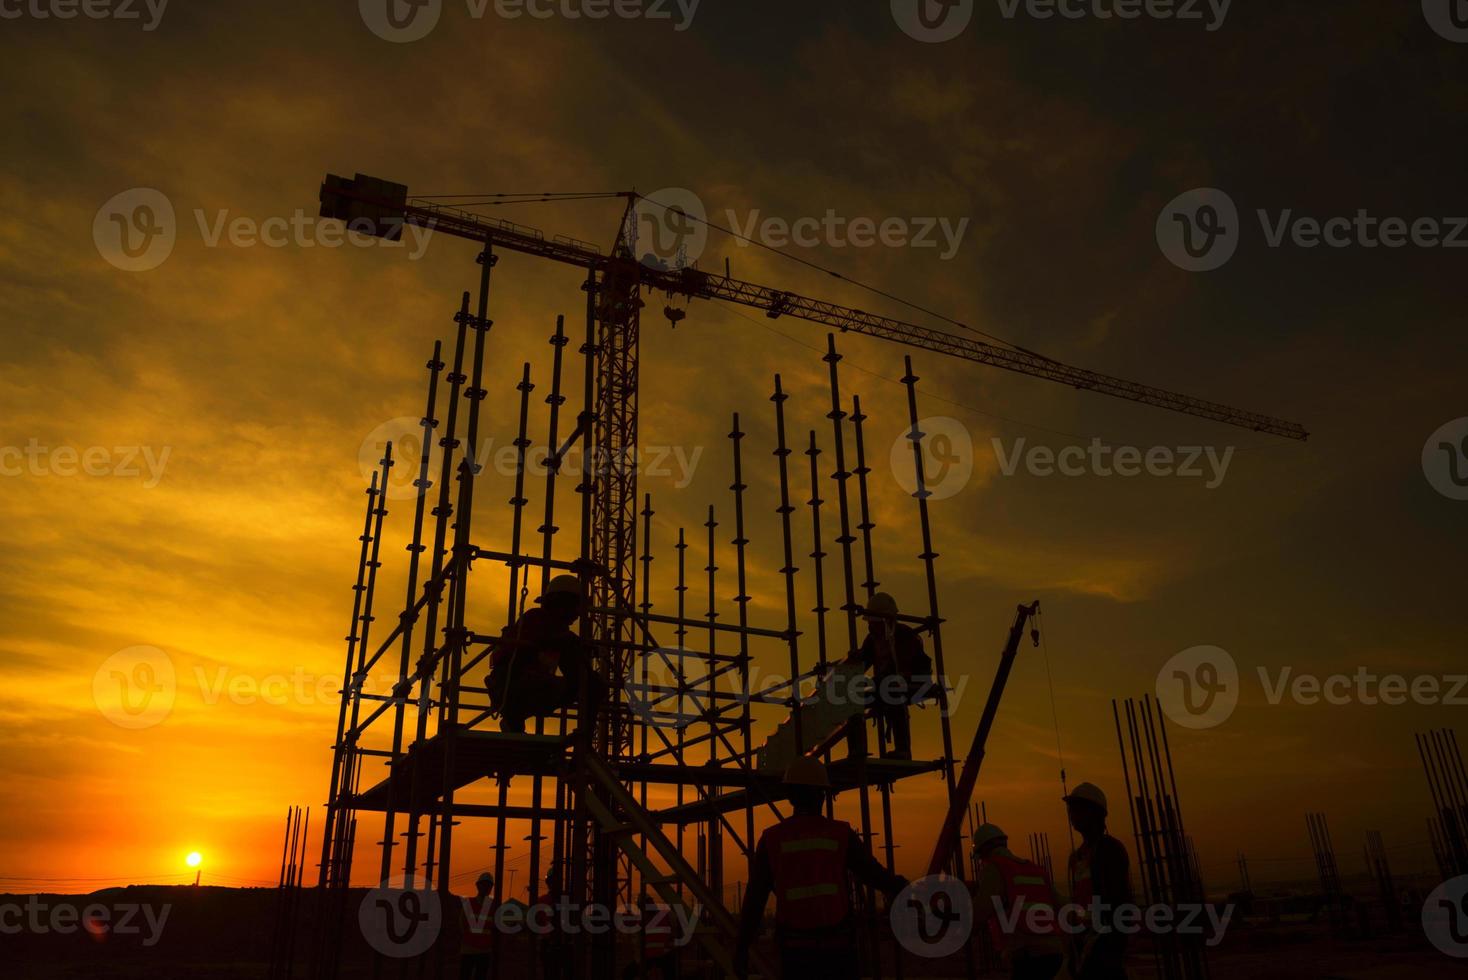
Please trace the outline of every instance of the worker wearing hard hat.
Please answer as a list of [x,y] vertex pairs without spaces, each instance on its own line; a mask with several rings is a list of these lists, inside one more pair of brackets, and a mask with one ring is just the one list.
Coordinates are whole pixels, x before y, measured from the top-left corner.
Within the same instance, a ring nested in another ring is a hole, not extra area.
[[974,834],[974,849],[981,862],[974,906],[976,923],[987,923],[996,948],[1009,966],[1013,980],[1052,980],[1062,967],[1064,947],[1058,931],[1058,902],[1050,876],[1042,867],[1019,857],[1009,850],[1006,832],[992,824],[984,824]]
[[575,575],[559,575],[551,578],[536,608],[528,609],[518,620],[506,628],[493,645],[487,682],[492,710],[499,714],[501,732],[524,733],[526,720],[553,715],[563,707],[577,706],[579,714],[577,730],[588,735],[594,730],[594,720],[605,691],[605,684],[593,668],[589,648],[572,629],[585,609],[585,597],[580,580]]
[[790,765],[783,779],[794,813],[765,831],[758,842],[742,909],[734,962],[740,976],[747,975],[748,951],[761,929],[766,902],[773,891],[776,901],[776,936],[784,978],[860,977],[850,892],[852,880],[880,889],[891,898],[907,886],[907,880],[886,870],[873,856],[867,844],[848,823],[826,817],[822,811],[831,787],[825,767],[817,760],[802,756]]
[[476,881],[476,896],[463,901],[460,912],[460,980],[487,980],[492,966],[495,935],[495,918],[497,910],[493,901],[494,875],[484,871]]
[[[880,592],[871,596],[864,610],[868,631],[860,648],[850,656],[849,660],[871,668],[874,686],[873,709],[878,721],[885,726],[892,743],[888,758],[911,759],[909,704],[924,699],[931,684],[932,665],[917,631],[898,621],[899,607],[891,594]],[[853,723],[848,739],[850,754],[866,755],[865,728],[858,723]]]
[[676,980],[680,975],[677,961],[678,947],[673,925],[679,921],[670,906],[653,900],[649,897],[642,903],[641,931],[642,941],[641,960],[634,970],[630,970],[624,975],[661,980]]
[[1124,844],[1106,832],[1108,809],[1105,793],[1093,783],[1082,783],[1064,797],[1071,825],[1082,836],[1082,845],[1069,858],[1071,902],[1080,907],[1086,928],[1073,951],[1071,973],[1078,980],[1125,980],[1126,934],[1113,927],[1111,919],[1119,908],[1132,904],[1128,853]]

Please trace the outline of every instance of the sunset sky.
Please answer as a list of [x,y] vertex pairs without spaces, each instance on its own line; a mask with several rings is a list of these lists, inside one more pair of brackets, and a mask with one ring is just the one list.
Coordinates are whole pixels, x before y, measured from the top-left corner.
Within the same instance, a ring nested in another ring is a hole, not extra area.
[[[1466,47],[1435,34],[1415,3],[1295,0],[1235,5],[1219,29],[1174,21],[1038,20],[982,2],[959,38],[930,44],[906,35],[885,3],[708,0],[669,19],[506,18],[449,0],[426,38],[397,44],[377,36],[355,4],[173,2],[157,21],[23,16],[0,23],[7,151],[0,166],[0,448],[0,736],[0,874],[9,890],[193,879],[184,856],[200,851],[205,881],[274,884],[286,807],[323,805],[361,525],[364,449],[381,425],[422,413],[426,359],[477,275],[472,244],[436,235],[424,249],[327,244],[315,199],[323,174],[367,172],[427,193],[689,189],[717,224],[838,216],[962,227],[954,248],[820,243],[784,251],[1066,362],[1301,423],[1312,437],[1295,443],[916,352],[922,415],[947,418],[972,441],[973,478],[933,507],[949,673],[966,686],[953,723],[960,746],[971,736],[1017,601],[1042,600],[1046,650],[1023,650],[999,715],[977,794],[1012,835],[1047,830],[1058,860],[1066,847],[1046,657],[1069,779],[1098,782],[1118,801],[1112,828],[1130,844],[1110,699],[1153,693],[1163,664],[1199,644],[1228,650],[1243,675],[1239,708],[1218,728],[1170,731],[1184,811],[1210,885],[1231,885],[1235,853],[1249,853],[1256,881],[1313,874],[1304,812],[1327,814],[1345,874],[1357,873],[1366,830],[1381,830],[1401,871],[1427,870],[1430,800],[1411,734],[1461,721],[1462,705],[1271,705],[1257,670],[1446,677],[1463,672],[1465,502],[1438,492],[1423,469],[1423,444],[1465,407],[1462,253],[1445,248],[1271,247],[1257,213],[1442,220],[1468,213],[1462,177]],[[795,441],[813,427],[829,450],[822,327],[701,302],[671,331],[655,296],[643,314],[641,442],[698,459],[690,478],[653,474],[656,600],[668,609],[677,527],[688,528],[690,575],[701,575],[706,505],[731,520],[730,413],[743,413],[750,514],[752,619],[783,626],[771,390],[782,373]],[[578,270],[508,254],[495,271],[485,427],[496,448],[511,442],[521,363],[535,371],[533,432],[542,432],[553,319],[563,312],[578,343],[583,303]],[[923,589],[915,509],[888,460],[906,420],[901,347],[851,334],[840,338],[844,393],[860,395],[868,424],[878,580],[915,612]],[[1023,448],[1091,445],[1208,448],[1230,460],[1223,478],[1005,475],[1000,460]],[[1165,205],[1195,187],[1224,190],[1243,216],[1242,244],[1223,269],[1189,273],[1167,259],[1155,235]],[[714,233],[700,265],[923,323],[934,320],[800,264]],[[116,725],[96,695],[113,656],[140,646],[159,649],[177,672],[171,711],[147,728]],[[109,201],[141,187],[161,194],[175,212],[173,250],[156,268],[128,272],[103,255]],[[490,208],[495,216],[609,246],[621,211],[616,200]],[[941,817],[942,783],[927,776],[898,789],[899,869],[924,865]],[[391,500],[377,628],[400,604],[411,500]],[[504,546],[510,479],[490,473],[477,522],[485,546]],[[486,568],[478,612],[487,631],[503,623],[503,574]],[[278,247],[216,232],[239,219],[293,228]],[[719,528],[723,619],[735,616],[731,522]],[[490,861],[478,830],[465,832],[456,874]],[[914,716],[919,756],[937,754],[937,724],[931,711]],[[375,846],[361,845],[356,879],[376,877]],[[805,456],[794,456],[796,500],[807,499]],[[758,666],[781,671],[784,651],[760,648]]]

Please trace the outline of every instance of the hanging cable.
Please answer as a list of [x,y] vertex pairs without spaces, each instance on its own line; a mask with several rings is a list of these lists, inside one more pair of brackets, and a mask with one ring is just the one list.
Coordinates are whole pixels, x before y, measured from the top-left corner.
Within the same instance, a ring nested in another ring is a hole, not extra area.
[[[1062,798],[1068,795],[1067,773],[1063,752],[1061,732],[1058,719],[1058,712],[1053,683],[1053,676],[1048,651],[1047,629],[1043,621],[1043,606],[1036,609],[1036,628],[1039,634],[1041,650],[1046,672],[1048,694],[1052,711],[1052,719],[1056,740],[1059,775],[1062,786]],[[1075,851],[1074,829],[1067,818],[1067,830],[1072,853]]]
[[[1053,359],[1027,349],[1008,340],[910,301],[865,282],[851,278],[839,272],[781,250],[756,239],[739,233],[702,217],[682,212],[689,218],[746,243],[763,249],[776,255],[857,287],[966,331],[978,334],[1014,350],[1049,361]],[[637,199],[646,201],[668,211],[670,206],[640,194],[636,194]]]

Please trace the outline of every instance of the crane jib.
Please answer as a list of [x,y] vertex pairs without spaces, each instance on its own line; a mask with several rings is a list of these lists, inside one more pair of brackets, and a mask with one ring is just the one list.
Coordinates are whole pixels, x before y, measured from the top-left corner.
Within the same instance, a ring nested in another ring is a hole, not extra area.
[[663,269],[637,263],[631,256],[603,253],[597,245],[565,236],[546,237],[539,229],[441,204],[409,198],[407,186],[357,173],[352,179],[329,173],[320,188],[321,217],[341,219],[358,232],[396,240],[407,222],[454,236],[587,269],[634,274],[641,285],[675,295],[728,302],[763,311],[771,318],[790,316],[844,331],[854,332],[1166,410],[1294,440],[1308,439],[1307,430],[1295,423],[1080,368],[1019,348],[1002,346],[771,287],[703,272],[694,267]]

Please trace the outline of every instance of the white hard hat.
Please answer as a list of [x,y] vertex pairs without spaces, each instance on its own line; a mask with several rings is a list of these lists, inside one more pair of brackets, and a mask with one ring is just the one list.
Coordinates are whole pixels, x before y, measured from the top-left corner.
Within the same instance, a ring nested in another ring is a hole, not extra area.
[[1085,782],[1076,786],[1068,795],[1063,798],[1065,802],[1084,802],[1099,807],[1103,814],[1108,812],[1107,800],[1103,791],[1093,783]]
[[492,886],[495,880],[493,875],[490,872],[486,871],[477,877],[477,884],[487,884]]
[[991,823],[986,823],[979,827],[975,832],[973,837],[975,849],[981,850],[990,844],[1007,842],[1008,838],[1006,833],[999,827]]
[[871,596],[865,608],[865,615],[874,617],[895,618],[899,611],[895,598],[887,592],[878,592]]
[[580,580],[576,575],[563,574],[552,577],[549,581],[544,594],[547,596],[555,594],[568,594],[580,597],[584,596]]
[[791,763],[784,773],[783,781],[785,785],[800,785],[829,789],[831,785],[826,768],[819,760],[806,756],[799,756]]

